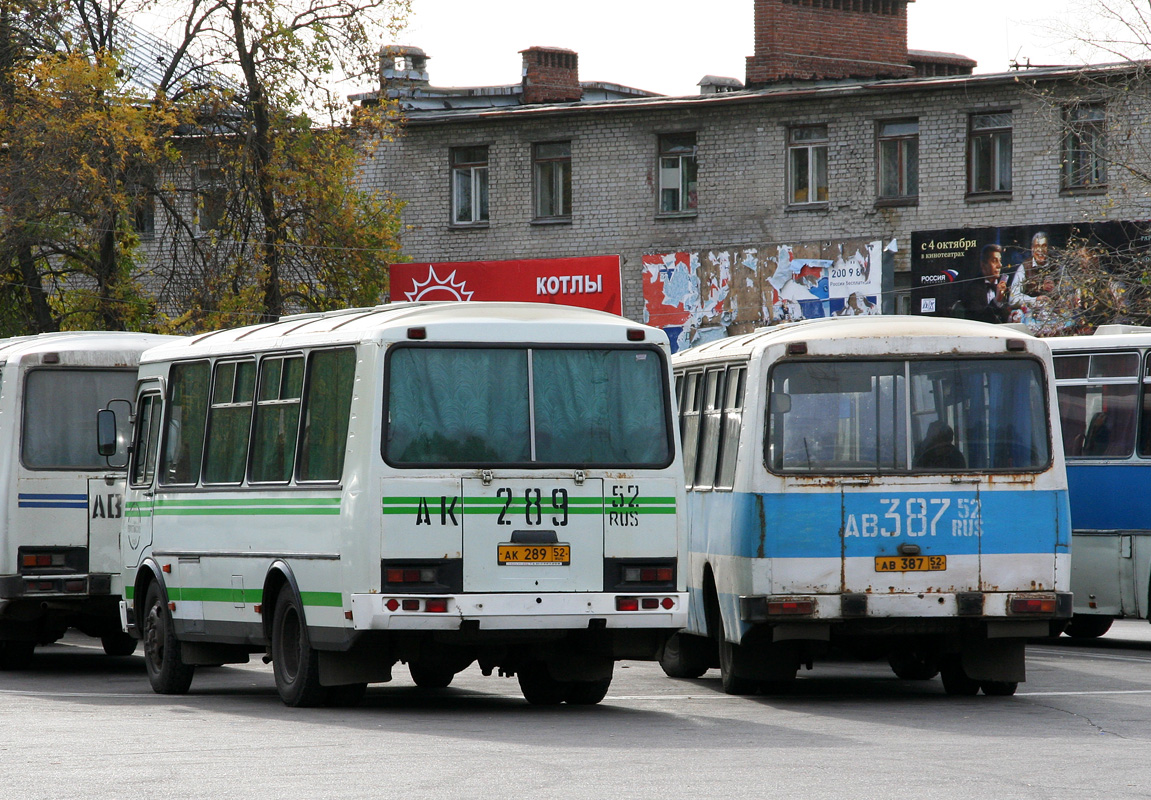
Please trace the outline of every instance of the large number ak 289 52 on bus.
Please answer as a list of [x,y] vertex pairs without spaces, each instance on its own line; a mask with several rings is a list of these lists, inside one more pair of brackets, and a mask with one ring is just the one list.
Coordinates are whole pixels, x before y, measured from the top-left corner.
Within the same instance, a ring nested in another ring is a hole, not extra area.
[[1055,403],[1049,348],[1040,340],[999,325],[898,316],[806,321],[724,339],[677,354],[674,363],[687,480],[691,551],[691,608],[687,630],[667,643],[661,662],[669,675],[690,678],[717,664],[728,693],[745,693],[791,680],[799,668],[838,646],[869,658],[887,658],[900,677],[925,679],[940,674],[948,694],[1011,694],[1025,677],[1024,642],[1070,615],[1068,498],[1059,430],[1049,423]]
[[123,634],[117,609],[119,597],[113,590],[113,578],[119,571],[118,537],[122,520],[124,467],[127,449],[127,414],[119,431],[114,431],[110,458],[99,457],[94,446],[96,412],[114,399],[132,397],[139,353],[172,337],[129,333],[71,332],[0,340],[0,655],[0,668],[22,668],[28,664],[37,645],[53,643],[71,627],[101,639],[106,653],[123,656],[134,651],[137,642]]
[[268,652],[280,695],[291,706],[355,701],[368,683],[389,680],[394,663],[406,662],[417,685],[442,687],[469,664],[515,676],[530,703],[597,703],[605,696],[616,659],[655,659],[666,637],[686,621],[682,470],[671,408],[669,346],[663,332],[602,312],[535,304],[405,304],[285,318],[275,323],[212,333],[149,351],[142,359],[123,539],[126,626],[143,637],[149,679],[157,692],[186,692],[196,665],[246,661],[251,652]]

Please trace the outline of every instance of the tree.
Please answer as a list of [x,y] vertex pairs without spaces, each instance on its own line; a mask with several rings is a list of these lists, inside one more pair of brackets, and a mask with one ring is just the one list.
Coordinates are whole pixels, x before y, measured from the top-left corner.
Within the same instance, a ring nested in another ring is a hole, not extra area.
[[[156,88],[156,98],[198,109],[196,124],[185,128],[176,143],[183,157],[162,188],[164,230],[159,232],[165,248],[160,260],[170,266],[159,295],[161,305],[188,310],[171,322],[175,330],[275,318],[290,311],[377,303],[386,287],[386,262],[398,259],[399,203],[357,187],[357,155],[360,144],[391,135],[395,120],[392,108],[354,109],[334,88],[338,81],[374,72],[383,35],[401,24],[408,10],[408,0],[288,0],[279,4],[244,0],[193,0],[189,3],[156,4],[171,15],[175,49]],[[204,67],[192,75],[182,74],[178,65],[191,54]]]

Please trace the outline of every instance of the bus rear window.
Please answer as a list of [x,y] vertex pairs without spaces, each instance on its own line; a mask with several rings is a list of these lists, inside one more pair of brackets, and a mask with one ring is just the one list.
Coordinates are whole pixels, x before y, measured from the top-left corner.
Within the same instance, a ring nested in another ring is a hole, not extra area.
[[[113,399],[133,399],[136,374],[134,370],[67,369],[36,369],[27,374],[23,417],[22,458],[27,467],[35,469],[107,469],[108,463],[96,450],[96,412]],[[123,444],[128,441],[127,414],[118,414],[119,439]]]
[[768,465],[773,471],[803,473],[975,472],[991,470],[1034,471],[1044,469],[1051,458],[1041,364],[1030,359],[973,360],[800,362],[779,364],[772,372],[769,406]]
[[387,424],[383,451],[387,462],[398,465],[558,465],[665,466],[672,461],[665,367],[657,350],[646,348],[479,348],[398,347],[390,354],[387,381]]

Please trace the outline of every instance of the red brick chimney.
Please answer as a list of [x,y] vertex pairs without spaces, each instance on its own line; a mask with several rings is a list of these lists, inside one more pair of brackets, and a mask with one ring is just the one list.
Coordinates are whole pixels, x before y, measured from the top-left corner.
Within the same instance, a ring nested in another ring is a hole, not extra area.
[[524,104],[575,102],[583,98],[578,76],[578,53],[563,48],[532,47],[521,51],[523,58],[523,100]]
[[746,84],[748,88],[758,88],[777,81],[847,78],[881,78],[914,76],[914,70],[908,63],[907,33],[907,4],[915,0],[754,0],[755,53],[746,60]]

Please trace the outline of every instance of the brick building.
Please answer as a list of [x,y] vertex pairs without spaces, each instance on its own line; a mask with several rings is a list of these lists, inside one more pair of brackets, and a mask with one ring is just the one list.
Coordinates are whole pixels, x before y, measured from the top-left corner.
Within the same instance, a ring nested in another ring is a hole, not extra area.
[[906,0],[752,0],[757,39],[744,81],[708,76],[697,96],[664,97],[616,85],[579,83],[576,53],[539,47],[524,51],[524,75],[520,85],[452,90],[431,87],[424,62],[412,73],[402,49],[385,53],[383,90],[408,109],[404,135],[379,150],[363,170],[364,182],[406,200],[404,250],[414,261],[443,262],[620,255],[625,316],[674,328],[681,345],[799,315],[842,313],[852,297],[888,314],[912,311],[913,243],[929,232],[1057,226],[1142,217],[1137,192],[1107,179],[1106,132],[1122,109],[1082,100],[1078,70],[1055,68],[974,76],[974,62],[957,55],[907,50]]

